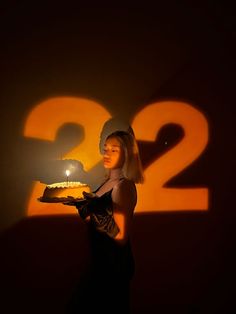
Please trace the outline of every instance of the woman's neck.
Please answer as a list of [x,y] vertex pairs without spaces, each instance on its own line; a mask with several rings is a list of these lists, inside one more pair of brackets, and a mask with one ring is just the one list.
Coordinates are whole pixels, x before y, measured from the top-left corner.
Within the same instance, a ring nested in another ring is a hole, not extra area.
[[117,169],[112,169],[109,171],[109,175],[105,182],[106,183],[103,183],[101,187],[96,191],[96,195],[100,197],[100,196],[109,191],[113,189],[113,188],[119,181],[123,177],[123,173],[121,168],[115,168]]
[[111,169],[109,175],[109,180],[113,180],[118,179],[122,177],[123,177],[123,175],[122,168],[114,168],[116,169]]

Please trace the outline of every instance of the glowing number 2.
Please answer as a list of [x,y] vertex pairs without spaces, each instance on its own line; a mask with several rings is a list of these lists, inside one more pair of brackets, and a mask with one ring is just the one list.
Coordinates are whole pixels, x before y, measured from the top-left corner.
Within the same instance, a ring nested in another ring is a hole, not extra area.
[[[78,159],[83,165],[85,170],[87,171],[100,161],[101,157],[99,150],[99,135],[101,131],[101,127],[111,116],[102,106],[91,100],[81,98],[67,97],[58,97],[49,99],[37,105],[28,116],[25,125],[24,136],[53,141],[59,128],[64,124],[69,122],[79,124],[84,127],[85,139],[82,143],[64,156],[65,159]],[[60,204],[53,204],[41,203],[36,199],[41,196],[45,187],[45,185],[38,182],[35,182],[28,206],[27,215],[36,215],[71,214],[77,213],[73,207]]]
[[154,141],[157,133],[163,126],[169,123],[176,123],[183,127],[185,135],[182,141],[148,167],[145,172],[145,184],[137,186],[139,199],[136,209],[137,212],[169,211],[190,210],[208,210],[208,188],[168,188],[164,186],[171,178],[178,174],[195,160],[202,153],[208,142],[208,124],[206,119],[203,114],[193,107],[188,104],[181,102],[165,101],[151,104],[146,107],[135,116],[132,125],[138,140]]

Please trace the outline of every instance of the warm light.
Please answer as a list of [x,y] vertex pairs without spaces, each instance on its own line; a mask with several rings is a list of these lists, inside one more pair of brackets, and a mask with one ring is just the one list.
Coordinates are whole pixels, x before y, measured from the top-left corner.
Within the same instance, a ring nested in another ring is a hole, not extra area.
[[183,139],[168,151],[152,163],[145,171],[145,183],[137,186],[138,194],[138,203],[135,211],[139,212],[202,210],[208,210],[208,188],[196,186],[192,187],[166,187],[169,180],[179,174],[195,161],[204,151],[208,143],[208,122],[203,113],[191,105],[187,103],[176,101],[164,101],[150,104],[143,108],[135,117],[132,124],[135,134],[138,140],[154,142],[161,128],[167,124],[174,123],[182,127],[184,131],[184,135]]
[[[101,161],[101,156],[99,150],[99,135],[104,124],[111,116],[105,107],[90,99],[71,97],[56,97],[45,100],[34,107],[27,117],[24,129],[24,136],[37,139],[45,140],[53,142],[56,138],[57,133],[60,127],[67,123],[74,123],[80,125],[84,128],[85,139],[77,146],[73,148],[64,155],[62,159],[70,159],[79,160],[83,166],[85,171],[88,171]],[[39,202],[38,198],[42,196],[45,186],[46,185],[36,181],[33,186],[27,210],[27,216],[38,215],[78,214],[74,206],[68,206],[58,203],[50,204]]]
[[[138,200],[136,212],[158,212],[162,211],[209,210],[209,192],[208,188],[203,186],[185,187],[166,187],[169,180],[179,174],[199,158],[204,151],[208,143],[208,122],[203,113],[193,106],[184,102],[172,101],[164,101],[150,104],[146,106],[139,112],[135,114],[131,125],[135,133],[137,140],[155,142],[157,136],[162,127],[170,123],[175,123],[184,129],[184,137],[173,147],[160,157],[152,162],[144,172],[145,182],[141,185],[137,185],[138,195]],[[70,122],[79,124],[83,126],[85,133],[85,140],[66,154],[63,158],[79,160],[84,165],[86,172],[93,168],[102,159],[98,149],[99,145],[99,135],[103,125],[110,117],[108,111],[99,104],[93,101],[86,99],[67,97],[60,97],[47,100],[37,105],[32,111],[27,118],[24,130],[24,136],[54,141],[56,137],[57,131],[64,123]],[[38,215],[77,214],[76,209],[72,206],[65,206],[62,204],[49,204],[36,201],[43,193],[45,186],[39,182],[35,182],[32,191],[28,205],[27,215]],[[70,174],[70,170],[66,170],[67,182]],[[166,140],[165,145],[169,145]]]
[[70,170],[66,170],[67,181],[67,185],[69,185],[69,180]]
[[89,171],[97,163],[102,159],[99,150],[99,136],[102,127],[107,120],[111,118],[110,113],[100,104],[89,99],[70,97],[54,97],[56,98],[51,98],[44,101],[35,106],[26,119],[24,130],[24,136],[32,138],[50,141],[55,141],[58,130],[65,124],[68,123],[74,123],[82,126],[84,130],[85,138],[79,145],[73,148],[64,155],[62,159],[72,159],[79,160],[83,165],[85,171]]

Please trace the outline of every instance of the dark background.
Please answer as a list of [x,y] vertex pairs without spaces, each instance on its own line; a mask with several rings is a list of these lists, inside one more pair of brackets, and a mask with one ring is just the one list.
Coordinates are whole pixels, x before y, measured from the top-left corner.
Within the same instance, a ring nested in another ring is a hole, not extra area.
[[[155,6],[145,1],[139,5],[92,3],[72,5],[69,1],[62,5],[50,2],[46,5],[22,1],[18,3],[1,1],[0,29],[1,33],[1,132],[2,136],[1,161],[1,267],[2,313],[11,313],[21,309],[26,312],[63,313],[63,308],[73,288],[89,265],[89,249],[87,243],[86,228],[76,216],[25,218],[26,206],[33,180],[37,179],[38,167],[48,150],[53,154],[56,150],[54,145],[23,138],[23,128],[26,117],[36,104],[50,97],[67,96],[91,98],[104,105],[113,115],[131,121],[137,111],[154,101],[169,100],[179,100],[191,103],[204,113],[208,120],[210,132],[209,144],[200,158],[181,174],[168,183],[169,186],[208,186],[210,193],[209,212],[159,213],[135,216],[132,239],[136,263],[136,273],[132,285],[132,303],[133,313],[234,313],[235,260],[233,255],[235,231],[234,224],[235,218],[233,197],[233,155],[235,151],[235,98],[233,85],[235,70],[235,13],[232,7],[222,2],[157,1]],[[142,160],[145,165],[165,152],[164,142],[167,138],[171,145],[175,145],[181,136],[181,130],[169,126],[163,130],[158,141],[150,145],[139,142]],[[64,143],[57,143],[62,152]]]

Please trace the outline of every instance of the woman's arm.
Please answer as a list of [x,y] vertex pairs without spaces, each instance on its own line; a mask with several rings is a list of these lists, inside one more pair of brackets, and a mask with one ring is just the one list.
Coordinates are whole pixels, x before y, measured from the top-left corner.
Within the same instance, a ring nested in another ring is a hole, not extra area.
[[132,220],[133,214],[137,201],[137,194],[135,185],[132,181],[128,180],[122,180],[114,187],[112,192],[113,210],[113,214],[114,220],[119,230],[118,234],[114,238],[118,243],[122,244],[126,242],[129,236]]
[[82,219],[86,221],[92,220],[92,222],[98,231],[105,233],[119,243],[122,244],[126,242],[128,238],[134,209],[137,201],[137,196],[135,184],[131,181],[127,180],[123,180],[116,184],[113,188],[111,198],[112,196],[112,212],[107,212],[105,207],[109,204],[104,203],[104,199],[97,197],[90,199],[86,205],[81,207],[77,205],[77,208]]

